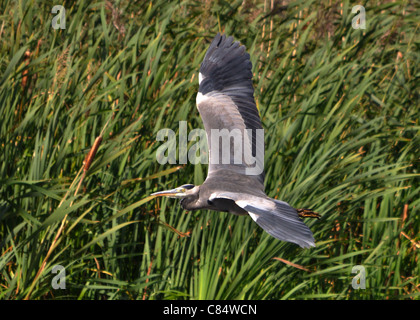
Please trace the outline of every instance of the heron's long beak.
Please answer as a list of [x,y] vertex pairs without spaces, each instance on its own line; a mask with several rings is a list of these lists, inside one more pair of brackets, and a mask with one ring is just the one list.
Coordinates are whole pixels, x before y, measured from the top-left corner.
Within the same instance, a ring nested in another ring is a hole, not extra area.
[[186,196],[185,190],[182,188],[176,188],[174,189],[166,190],[150,194],[153,196],[164,196],[172,198],[181,198]]

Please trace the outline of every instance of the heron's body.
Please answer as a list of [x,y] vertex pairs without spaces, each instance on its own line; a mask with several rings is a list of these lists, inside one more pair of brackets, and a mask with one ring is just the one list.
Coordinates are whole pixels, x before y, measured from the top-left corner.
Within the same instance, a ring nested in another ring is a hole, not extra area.
[[[250,215],[254,221],[275,238],[295,243],[303,247],[315,246],[312,233],[299,217],[302,210],[309,216],[318,216],[310,210],[302,209],[298,211],[285,202],[269,198],[264,191],[263,159],[255,155],[264,155],[264,141],[258,140],[258,130],[262,130],[261,121],[254,100],[250,56],[238,42],[233,42],[232,36],[227,38],[218,34],[212,42],[206,54],[200,69],[199,80],[199,90],[196,103],[205,127],[209,149],[209,165],[207,178],[201,186],[185,185],[175,189],[155,193],[154,195],[182,198],[181,205],[186,210],[206,209],[231,213],[237,215]],[[222,145],[218,136],[212,136],[220,133],[221,129],[229,133],[238,132],[241,143],[239,150],[234,137],[229,136],[227,145]],[[226,161],[221,161],[225,147],[229,147]],[[255,161],[249,161],[251,155]]]
[[[238,185],[241,185],[241,192],[258,197],[267,197],[263,191],[262,192],[263,185],[260,185],[259,188],[255,188],[255,185],[249,185],[249,181],[248,177],[229,170],[225,170],[221,169],[215,174],[207,177],[207,178],[201,186],[196,186],[198,192],[196,193],[197,197],[193,201],[189,202],[187,197],[181,200],[181,206],[187,210],[203,209],[203,208],[217,211],[228,212],[237,215],[246,215],[249,213],[241,208],[232,199],[216,198],[210,200],[215,191],[227,193],[234,193],[238,192]],[[221,176],[223,180],[223,184],[221,184]]]

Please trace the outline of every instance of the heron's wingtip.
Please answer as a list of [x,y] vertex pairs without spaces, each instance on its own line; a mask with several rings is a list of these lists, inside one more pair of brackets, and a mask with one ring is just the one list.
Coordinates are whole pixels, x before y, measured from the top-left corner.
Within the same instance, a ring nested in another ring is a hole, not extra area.
[[306,249],[310,249],[312,247],[316,247],[315,242],[313,241],[308,241],[310,242],[300,243],[298,244],[301,248]]

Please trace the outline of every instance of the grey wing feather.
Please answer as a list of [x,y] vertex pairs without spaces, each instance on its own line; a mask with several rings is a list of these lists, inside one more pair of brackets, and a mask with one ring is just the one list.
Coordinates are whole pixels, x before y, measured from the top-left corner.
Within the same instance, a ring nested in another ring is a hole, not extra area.
[[296,210],[286,203],[273,200],[277,209],[268,211],[263,208],[256,207],[251,204],[247,204],[242,208],[254,215],[250,214],[256,223],[268,233],[275,238],[297,244],[303,248],[307,248],[311,246],[315,247],[315,241],[312,233],[310,230],[299,217]]
[[224,198],[234,200],[237,205],[247,211],[248,213],[257,224],[272,236],[280,240],[295,243],[303,248],[307,248],[311,246],[315,247],[315,241],[311,231],[299,217],[297,212],[295,209],[285,202],[269,198],[246,195],[240,193],[222,192],[216,192],[209,199],[220,198]]
[[[252,81],[252,66],[249,54],[245,51],[245,47],[239,44],[239,42],[233,42],[233,38],[218,34],[214,39],[211,44],[200,67],[199,86],[199,92],[197,98],[197,105],[207,133],[208,141],[211,129],[229,129],[227,130],[239,129],[245,131],[245,129],[249,129],[249,148],[253,157],[264,154],[264,143],[258,143],[256,129],[262,129],[261,122],[254,98],[254,91]],[[260,183],[264,182],[263,161],[255,164],[261,168],[260,173],[256,175]],[[213,171],[221,169],[221,166],[213,167],[209,165],[209,174]],[[228,168],[232,171],[232,165]]]

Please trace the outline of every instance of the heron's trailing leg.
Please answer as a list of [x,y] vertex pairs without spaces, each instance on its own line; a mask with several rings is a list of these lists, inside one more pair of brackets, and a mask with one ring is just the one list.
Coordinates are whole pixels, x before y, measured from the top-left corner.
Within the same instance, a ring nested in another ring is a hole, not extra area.
[[314,218],[319,219],[321,218],[320,214],[315,212],[310,209],[296,209],[298,213],[299,217],[304,218]]

